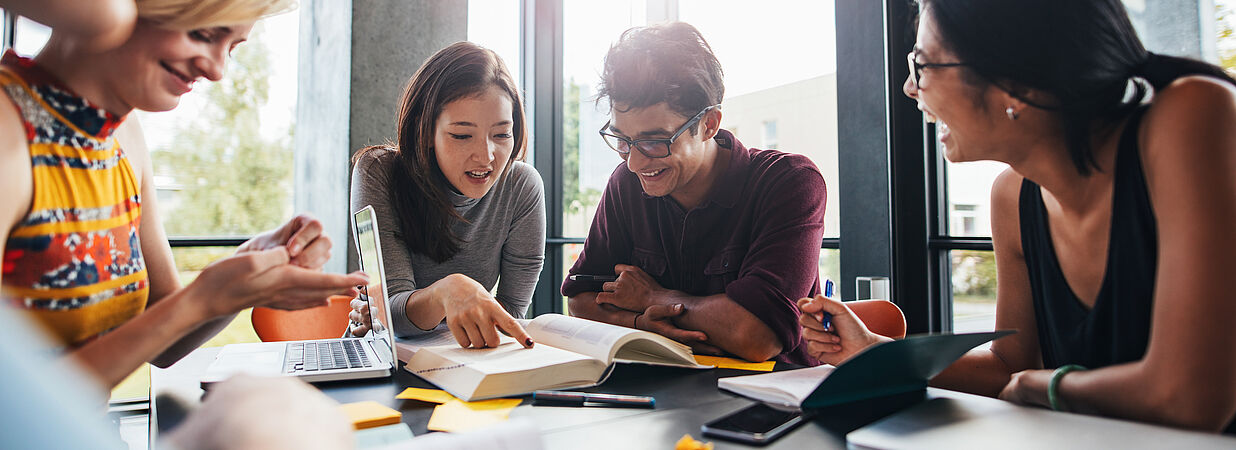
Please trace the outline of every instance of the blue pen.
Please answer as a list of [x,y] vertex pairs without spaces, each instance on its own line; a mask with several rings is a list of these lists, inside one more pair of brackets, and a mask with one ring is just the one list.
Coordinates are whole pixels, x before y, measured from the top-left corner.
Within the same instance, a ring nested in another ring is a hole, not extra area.
[[[826,330],[831,329],[831,314],[826,312],[817,313],[816,317],[822,324]],[[834,293],[834,284],[832,280],[825,278],[823,293],[825,297],[832,298]]]

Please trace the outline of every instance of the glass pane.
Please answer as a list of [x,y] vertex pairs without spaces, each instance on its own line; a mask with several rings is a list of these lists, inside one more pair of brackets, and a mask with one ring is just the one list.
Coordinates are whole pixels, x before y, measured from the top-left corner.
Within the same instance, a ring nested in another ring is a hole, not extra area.
[[297,80],[298,14],[284,14],[257,22],[248,40],[233,52],[223,81],[198,83],[195,90],[183,96],[179,106],[172,111],[155,113],[137,111],[153,159],[155,184],[163,222],[169,236],[247,236],[279,225],[292,216],[293,151]]
[[1217,62],[1231,74],[1236,77],[1236,0],[1214,0],[1215,5],[1216,57]]
[[[946,235],[965,237],[989,237],[991,233],[990,214],[990,189],[996,177],[1009,166],[1003,163],[988,161],[958,163],[946,162],[948,195],[947,210]],[[945,150],[939,146],[940,151]]]
[[[819,261],[819,274],[822,284],[824,279],[831,279],[835,283],[839,283],[841,279],[840,274],[840,249],[821,249]],[[836,293],[839,297],[840,290],[840,286],[836,286]],[[821,289],[823,288],[821,283]]]
[[[559,283],[555,289],[561,288],[561,283],[569,274],[569,270],[575,263],[584,247],[584,244],[564,244],[561,248],[563,264],[563,269],[559,279]],[[569,309],[567,306],[568,297],[562,296],[563,306],[563,311],[569,314]]]
[[645,24],[646,9],[644,0],[618,0],[603,2],[568,1],[563,3],[563,77],[564,81],[563,110],[563,215],[563,235],[569,237],[582,237],[586,236],[602,192],[611,173],[622,160],[596,133],[609,118],[608,107],[593,101],[600,79],[604,58],[613,42],[627,29]]
[[974,332],[995,330],[996,282],[996,270],[994,252],[988,251],[952,250],[950,254],[952,263],[953,311],[953,332]]
[[807,155],[822,172],[828,188],[824,237],[839,237],[839,226],[837,154],[837,112],[834,1],[804,2],[754,2],[739,0],[680,0],[679,19],[699,29],[716,54],[724,70],[726,91],[723,103],[723,128],[732,131],[745,146],[752,148],[768,148]]
[[14,33],[14,49],[19,55],[32,57],[39,52],[50,37],[51,32],[50,28],[29,19],[25,17],[19,16],[16,25]]
[[513,76],[517,86],[522,86],[520,21],[521,19],[520,2],[507,0],[468,0],[468,19],[467,40],[495,51],[503,61]]

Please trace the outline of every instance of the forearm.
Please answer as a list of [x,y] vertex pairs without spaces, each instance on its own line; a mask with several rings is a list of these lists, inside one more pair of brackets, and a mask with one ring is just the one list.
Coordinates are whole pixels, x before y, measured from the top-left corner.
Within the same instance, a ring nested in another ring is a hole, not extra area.
[[209,320],[194,329],[182,338],[178,340],[151,361],[154,365],[165,368],[175,363],[213,337],[232,322],[237,314],[230,314]]
[[[1074,371],[1061,378],[1057,389],[1058,401],[1071,411],[1150,422],[1214,432],[1223,429],[1232,419],[1233,400],[1225,389],[1216,389],[1216,383],[1230,383],[1230,380],[1216,380],[1201,376],[1194,376],[1175,369],[1155,370],[1143,360],[1094,370]],[[1029,388],[1035,391],[1041,404],[1047,405],[1047,385],[1053,371],[1043,370]]]
[[997,397],[1001,391],[1008,383],[1013,372],[997,355],[988,348],[978,348],[970,351],[930,381],[932,386],[992,397]]
[[639,313],[619,308],[607,303],[600,304],[596,303],[597,292],[583,292],[568,299],[568,306],[569,312],[573,316],[606,323],[628,327],[634,327],[635,320]]
[[664,304],[684,304],[686,311],[673,320],[682,329],[701,331],[708,336],[707,343],[746,360],[760,362],[765,361],[781,353],[783,347],[778,338],[766,324],[749,311],[723,294],[700,297],[691,296],[678,291],[666,290],[654,296],[653,302]]
[[101,383],[110,389],[143,364],[154,359],[166,351],[173,343],[182,339],[205,319],[205,313],[195,306],[189,297],[194,294],[182,289],[110,332],[70,353],[80,364],[95,374]]

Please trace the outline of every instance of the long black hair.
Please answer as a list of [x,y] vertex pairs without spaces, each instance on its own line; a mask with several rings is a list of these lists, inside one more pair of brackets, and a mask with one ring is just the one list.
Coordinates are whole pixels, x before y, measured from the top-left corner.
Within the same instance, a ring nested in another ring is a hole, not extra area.
[[[1090,140],[1095,125],[1113,124],[1136,109],[1149,89],[1135,82],[1133,96],[1125,98],[1132,77],[1144,78],[1154,89],[1163,89],[1175,80],[1188,75],[1210,76],[1236,85],[1235,81],[1219,67],[1196,60],[1156,54],[1147,51],[1135,31],[1121,0],[921,0],[923,13],[929,14],[946,46],[980,78],[1003,89],[1031,106],[1060,113],[1070,158],[1079,172],[1084,175],[1097,168]],[[1050,100],[1032,101],[1023,95],[1026,89],[1046,93]]]
[[[461,241],[450,228],[454,220],[465,220],[455,209],[442,185],[449,184],[438,165],[434,149],[434,140],[437,119],[448,103],[483,92],[490,86],[500,87],[512,103],[514,149],[501,173],[503,178],[525,150],[528,134],[524,111],[517,86],[505,65],[495,52],[470,42],[459,42],[442,49],[428,59],[411,78],[405,87],[398,116],[398,141],[395,147],[395,164],[387,166],[393,183],[391,194],[399,220],[399,231],[412,252],[426,255],[440,263],[452,258],[461,248]],[[370,151],[391,148],[390,144],[363,148],[353,156],[353,164]]]

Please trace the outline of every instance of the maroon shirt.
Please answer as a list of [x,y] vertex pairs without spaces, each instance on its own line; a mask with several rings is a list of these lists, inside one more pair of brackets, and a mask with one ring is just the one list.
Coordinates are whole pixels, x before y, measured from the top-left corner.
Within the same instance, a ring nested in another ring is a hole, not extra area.
[[[774,359],[807,366],[820,364],[807,355],[798,320],[797,299],[816,295],[819,291],[818,263],[824,224],[826,185],[817,167],[805,156],[772,150],[746,149],[729,131],[721,130],[715,138],[719,146],[731,149],[730,165],[701,205],[688,211],[669,196],[655,197],[645,194],[637,177],[624,164],[615,169],[603,194],[584,247],[570,274],[612,274],[615,263],[638,266],[664,287],[698,297],[723,293],[764,322],[778,336],[783,352]],[[561,291],[566,297],[600,290],[599,283],[574,281],[566,279]]]

